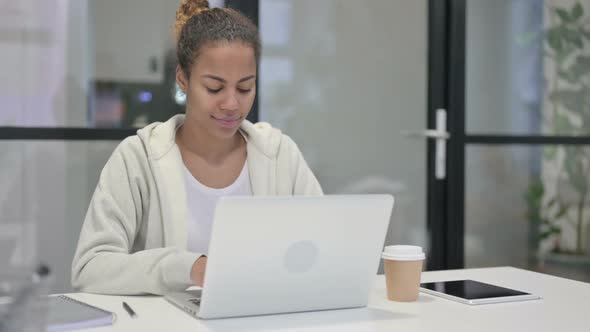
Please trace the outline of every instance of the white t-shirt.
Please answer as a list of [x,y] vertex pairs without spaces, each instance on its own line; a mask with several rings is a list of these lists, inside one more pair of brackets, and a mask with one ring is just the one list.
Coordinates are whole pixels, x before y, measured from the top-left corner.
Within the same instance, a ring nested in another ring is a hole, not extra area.
[[188,250],[194,252],[208,254],[214,212],[218,199],[223,196],[251,196],[252,192],[250,182],[250,178],[247,163],[246,161],[244,166],[236,181],[227,187],[218,189],[208,187],[198,181],[183,164],[187,192],[188,220]]

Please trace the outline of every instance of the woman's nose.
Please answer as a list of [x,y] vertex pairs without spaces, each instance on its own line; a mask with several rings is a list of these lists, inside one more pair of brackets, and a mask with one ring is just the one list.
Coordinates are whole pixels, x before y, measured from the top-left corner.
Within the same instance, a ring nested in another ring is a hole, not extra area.
[[223,110],[229,110],[234,111],[238,109],[238,102],[237,97],[235,92],[228,92],[223,101],[221,105],[220,105]]

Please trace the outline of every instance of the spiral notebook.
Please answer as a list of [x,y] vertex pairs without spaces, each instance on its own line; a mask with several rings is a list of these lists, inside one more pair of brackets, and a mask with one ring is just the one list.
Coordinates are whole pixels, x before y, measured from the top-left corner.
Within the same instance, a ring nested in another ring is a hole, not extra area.
[[117,316],[113,313],[74,299],[64,295],[60,296],[50,296],[48,300],[47,332],[57,332],[112,325]]

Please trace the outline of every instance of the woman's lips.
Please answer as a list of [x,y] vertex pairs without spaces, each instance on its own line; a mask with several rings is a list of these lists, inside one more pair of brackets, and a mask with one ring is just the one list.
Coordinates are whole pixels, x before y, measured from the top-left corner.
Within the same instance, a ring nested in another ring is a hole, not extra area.
[[235,119],[217,118],[213,116],[211,116],[215,121],[217,124],[225,128],[233,128],[237,126],[239,124],[240,118]]

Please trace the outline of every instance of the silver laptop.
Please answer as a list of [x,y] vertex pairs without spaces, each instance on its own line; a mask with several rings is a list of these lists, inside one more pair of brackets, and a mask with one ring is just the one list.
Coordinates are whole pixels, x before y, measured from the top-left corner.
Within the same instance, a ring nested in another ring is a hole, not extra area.
[[225,197],[217,203],[209,250],[208,262],[203,290],[178,292],[166,295],[166,299],[192,315],[206,319],[362,307],[367,305],[370,291],[373,285],[393,206],[393,197],[389,195],[347,195],[349,196],[293,197]]

